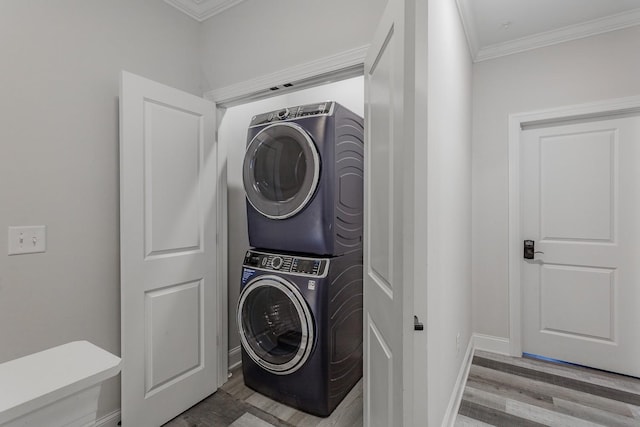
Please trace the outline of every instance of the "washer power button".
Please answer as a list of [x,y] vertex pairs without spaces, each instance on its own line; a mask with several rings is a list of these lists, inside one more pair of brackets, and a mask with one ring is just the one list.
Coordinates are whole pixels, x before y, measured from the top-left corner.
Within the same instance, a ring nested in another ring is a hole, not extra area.
[[271,264],[273,268],[277,270],[281,268],[283,264],[283,260],[281,257],[277,256],[273,258]]

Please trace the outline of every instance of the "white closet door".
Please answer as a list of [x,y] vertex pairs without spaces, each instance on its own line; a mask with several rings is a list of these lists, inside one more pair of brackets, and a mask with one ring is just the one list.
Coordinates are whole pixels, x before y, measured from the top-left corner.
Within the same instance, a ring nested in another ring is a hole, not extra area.
[[407,277],[408,266],[412,266],[414,257],[412,242],[413,230],[412,210],[414,194],[412,167],[415,140],[413,130],[414,106],[406,100],[413,99],[413,86],[406,76],[406,70],[413,66],[412,50],[404,46],[413,46],[414,30],[405,23],[410,20],[412,3],[399,0],[390,0],[375,34],[365,65],[365,159],[366,163],[365,182],[364,301],[364,425],[381,427],[411,425],[413,390],[406,377],[412,373],[413,331],[413,303],[411,299],[413,283]]
[[121,268],[122,392],[122,426],[127,427],[156,427],[176,416],[215,391],[217,386],[216,245],[216,178],[215,105],[201,98],[128,73],[122,72],[120,104]]

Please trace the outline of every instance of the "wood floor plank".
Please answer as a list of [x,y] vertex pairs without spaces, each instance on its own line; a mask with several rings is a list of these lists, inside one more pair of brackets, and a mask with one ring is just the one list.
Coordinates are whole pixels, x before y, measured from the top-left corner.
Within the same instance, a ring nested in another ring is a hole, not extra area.
[[232,423],[229,427],[274,427],[273,425],[249,413],[246,413]]
[[633,415],[633,417],[640,420],[640,407],[632,405],[628,405],[629,409]]
[[585,411],[575,411],[571,409],[556,407],[553,401],[549,398],[537,398],[525,393],[515,393],[504,387],[496,387],[492,385],[481,384],[468,381],[463,398],[471,402],[484,405],[489,408],[502,411],[506,413],[546,425],[560,425],[570,427],[594,427],[601,424],[591,422],[589,416],[583,416]]
[[463,400],[502,412],[506,412],[506,398],[493,393],[486,392],[485,390],[478,389],[473,387],[468,383],[463,393]]
[[355,385],[329,417],[323,418],[312,415],[287,406],[254,391],[244,384],[241,368],[236,368],[228,382],[221,388],[235,398],[249,405],[274,416],[283,422],[298,427],[359,427],[363,426],[362,411],[362,379]]
[[464,400],[462,400],[459,412],[463,416],[499,427],[511,427],[515,426],[522,427],[540,427],[546,425],[535,422],[485,406]]
[[508,399],[506,405],[506,413],[547,426],[580,427],[607,427],[600,424],[596,423],[540,407],[517,401]]
[[482,351],[477,351],[473,354],[479,357],[535,370],[591,383],[636,394],[640,394],[640,379],[579,366],[563,364],[525,357],[515,357]]
[[458,415],[455,420],[454,427],[490,427],[493,425],[482,422],[478,420],[467,417],[463,415]]
[[276,427],[291,427],[291,425],[283,421],[268,413],[234,398],[229,394],[223,390],[218,391],[164,425],[164,427],[228,427],[236,420],[242,417],[245,413],[249,413],[258,418]]
[[321,423],[323,419],[319,417],[299,411],[286,421],[298,427],[317,427]]
[[517,375],[534,380],[546,382],[567,388],[609,398],[638,406],[640,406],[640,394],[633,393],[615,388],[607,387],[579,379],[570,378],[566,376],[553,374],[530,368],[508,363],[496,361],[491,359],[475,356],[473,359],[473,364]]
[[554,401],[554,405],[558,410],[586,420],[591,420],[597,423],[610,427],[638,427],[638,420],[609,412],[604,411],[563,399],[555,398]]
[[516,401],[549,411],[561,414],[583,420],[582,422],[593,421],[611,427],[638,427],[638,421],[630,417],[624,416],[592,407],[580,404],[567,400],[542,395],[536,392],[532,393],[518,388],[512,388],[505,384],[496,384],[488,382],[479,382],[469,378],[467,385],[468,387],[504,397],[507,401],[506,405],[506,412],[509,412],[509,401]]
[[512,385],[509,377],[506,382],[492,381],[475,375],[468,377],[467,384],[470,388],[483,390],[503,397],[530,403],[533,404],[545,404],[551,406],[553,405],[553,398],[551,395],[541,392],[535,388],[521,388]]
[[549,383],[533,380],[515,375],[478,366],[472,364],[469,374],[469,382],[485,383],[503,387],[509,387],[523,393],[548,396],[549,399],[558,398],[563,399],[587,406],[593,407],[597,409],[627,417],[631,417],[632,415],[628,404],[607,398],[565,388]]
[[538,425],[576,427],[598,426],[617,427],[640,427],[640,379],[566,364],[560,364],[534,359],[518,358],[478,351],[474,355],[468,376],[456,425],[472,425],[473,422],[505,426]]
[[298,411],[295,409],[281,403],[273,400],[259,393],[255,393],[245,400],[245,402],[282,420],[287,421],[295,415]]

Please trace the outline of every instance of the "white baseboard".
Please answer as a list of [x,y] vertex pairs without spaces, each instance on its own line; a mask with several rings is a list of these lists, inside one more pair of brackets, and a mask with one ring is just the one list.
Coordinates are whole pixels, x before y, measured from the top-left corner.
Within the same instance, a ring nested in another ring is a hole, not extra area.
[[473,334],[474,346],[476,350],[481,350],[506,355],[510,355],[510,340],[507,338],[493,336],[475,333]]
[[116,410],[96,420],[95,427],[118,427],[118,423],[120,422],[121,414],[121,410]]
[[475,349],[474,345],[475,341],[473,335],[469,340],[469,341],[463,361],[452,393],[449,402],[443,421],[442,426],[453,427],[455,423],[457,414],[460,406],[468,375],[472,362]]
[[238,346],[237,347],[230,349],[228,353],[228,366],[229,364],[228,370],[230,371],[235,368],[241,364],[241,348],[242,347]]

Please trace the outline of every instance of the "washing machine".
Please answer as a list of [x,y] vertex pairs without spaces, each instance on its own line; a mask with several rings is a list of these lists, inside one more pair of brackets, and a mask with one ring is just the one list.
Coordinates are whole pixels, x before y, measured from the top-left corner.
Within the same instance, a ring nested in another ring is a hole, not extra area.
[[305,257],[289,254],[249,250],[245,255],[237,315],[242,351],[242,366],[245,384],[260,393],[290,406],[318,416],[328,416],[362,376],[362,331],[363,325],[362,252],[358,251],[335,257]]
[[364,168],[363,119],[335,101],[291,107],[254,116],[248,130],[247,145],[243,166],[243,182],[246,195],[249,243],[251,247],[323,255],[338,255],[362,249],[363,219],[363,172]]

